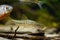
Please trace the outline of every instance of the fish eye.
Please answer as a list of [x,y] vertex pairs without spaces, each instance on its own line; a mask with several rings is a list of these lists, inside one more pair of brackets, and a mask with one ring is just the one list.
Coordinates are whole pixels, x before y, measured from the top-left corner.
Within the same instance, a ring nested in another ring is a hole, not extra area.
[[8,9],[8,7],[5,8]]

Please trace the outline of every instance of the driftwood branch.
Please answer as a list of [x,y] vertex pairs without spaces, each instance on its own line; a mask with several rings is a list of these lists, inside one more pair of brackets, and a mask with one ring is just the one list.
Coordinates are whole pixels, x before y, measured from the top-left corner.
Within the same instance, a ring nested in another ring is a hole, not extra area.
[[25,34],[16,34],[16,36],[13,35],[15,34],[10,34],[0,33],[0,37],[3,37],[11,39],[14,37],[14,38],[18,38],[29,39],[44,39],[45,37],[40,36],[36,36]]

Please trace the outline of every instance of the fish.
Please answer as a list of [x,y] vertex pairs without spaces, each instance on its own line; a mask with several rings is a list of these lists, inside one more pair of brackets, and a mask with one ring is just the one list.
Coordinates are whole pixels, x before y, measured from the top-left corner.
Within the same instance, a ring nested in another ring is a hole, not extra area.
[[10,14],[13,9],[13,7],[9,5],[3,4],[4,5],[0,5],[0,20],[2,20],[9,14]]

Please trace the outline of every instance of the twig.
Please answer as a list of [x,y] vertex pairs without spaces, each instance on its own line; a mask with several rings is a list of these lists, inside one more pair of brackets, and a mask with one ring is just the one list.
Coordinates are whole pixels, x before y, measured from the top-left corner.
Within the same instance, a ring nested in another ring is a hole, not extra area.
[[19,27],[19,25],[16,29],[13,37],[12,40],[16,40],[15,37],[16,37],[16,33]]

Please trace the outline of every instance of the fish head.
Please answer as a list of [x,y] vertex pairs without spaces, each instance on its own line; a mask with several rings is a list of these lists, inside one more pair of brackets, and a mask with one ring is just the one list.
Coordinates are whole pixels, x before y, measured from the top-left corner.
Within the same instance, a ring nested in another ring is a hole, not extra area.
[[13,8],[12,6],[8,5],[0,5],[0,20],[4,19],[6,15],[10,14],[12,12]]

